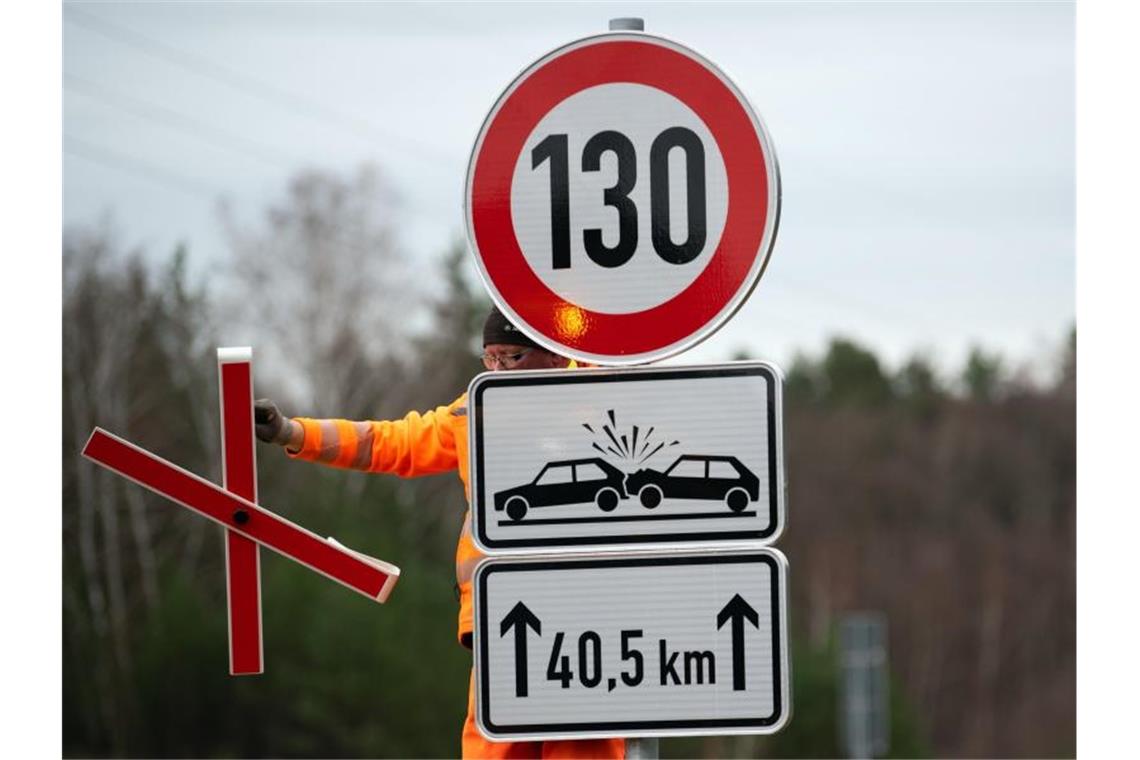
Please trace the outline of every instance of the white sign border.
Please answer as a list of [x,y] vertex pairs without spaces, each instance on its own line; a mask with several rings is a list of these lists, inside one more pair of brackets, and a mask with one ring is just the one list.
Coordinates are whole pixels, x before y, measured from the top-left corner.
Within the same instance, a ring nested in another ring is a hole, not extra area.
[[[523,69],[499,95],[481,124],[469,156],[462,201],[466,238],[480,277],[493,302],[514,324],[539,345],[555,353],[588,363],[626,366],[661,360],[682,353],[707,339],[731,319],[749,298],[759,282],[771,258],[778,232],[782,197],[782,188],[778,160],[773,141],[763,121],[749,99],[723,69],[689,47],[666,36],[641,32],[622,31],[601,33],[580,38],[553,49]],[[755,127],[765,159],[769,191],[766,221],[759,250],[742,285],[716,316],[699,329],[682,339],[662,348],[637,354],[611,355],[592,354],[561,345],[529,326],[499,293],[484,266],[475,237],[470,197],[476,163],[489,127],[506,101],[533,72],[555,58],[572,51],[602,41],[649,41],[673,50],[693,59],[710,70],[736,96]]]
[[[768,546],[776,542],[786,529],[786,507],[787,487],[784,444],[783,391],[784,374],[776,364],[765,361],[744,361],[704,365],[657,366],[630,368],[597,368],[521,371],[506,373],[486,372],[478,374],[469,384],[467,397],[470,504],[472,515],[472,539],[478,549],[489,556],[525,556],[539,554],[562,554],[580,552],[628,552],[642,550],[650,544],[663,549],[684,550],[732,544],[746,546]],[[657,375],[692,375],[701,373],[735,376],[759,374],[769,381],[769,479],[771,494],[769,503],[771,520],[769,531],[744,531],[701,534],[700,538],[684,538],[683,532],[608,537],[584,537],[576,539],[538,539],[494,540],[485,535],[489,504],[483,493],[481,457],[484,453],[479,438],[483,408],[479,401],[483,389],[490,386],[540,384],[608,382],[613,379],[644,380]]]
[[[638,551],[621,553],[584,553],[560,556],[488,557],[476,566],[473,581],[473,604],[474,616],[473,637],[475,724],[480,733],[491,741],[538,741],[598,738],[672,737],[733,735],[770,735],[782,730],[792,716],[791,671],[788,606],[789,565],[782,552],[770,546],[758,547],[735,546],[697,551]],[[775,694],[776,712],[771,718],[743,720],[731,719],[709,719],[690,721],[656,721],[660,723],[690,723],[686,726],[646,728],[631,727],[625,722],[609,728],[562,730],[564,725],[545,731],[496,732],[488,728],[489,693],[484,678],[488,655],[486,637],[481,630],[481,623],[486,623],[484,583],[488,573],[520,565],[547,565],[648,564],[693,562],[700,564],[732,561],[755,556],[769,557],[773,562],[773,606],[775,625],[773,647],[778,685]],[[762,720],[766,725],[730,725],[753,723]]]

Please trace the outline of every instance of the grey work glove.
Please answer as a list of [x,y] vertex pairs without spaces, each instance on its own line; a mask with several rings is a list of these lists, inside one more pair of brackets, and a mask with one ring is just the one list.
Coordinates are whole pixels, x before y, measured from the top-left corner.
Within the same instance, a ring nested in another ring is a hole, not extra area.
[[283,446],[288,444],[292,435],[294,422],[282,414],[274,402],[269,399],[259,399],[254,402],[254,417],[256,437],[260,440],[267,443],[275,443]]

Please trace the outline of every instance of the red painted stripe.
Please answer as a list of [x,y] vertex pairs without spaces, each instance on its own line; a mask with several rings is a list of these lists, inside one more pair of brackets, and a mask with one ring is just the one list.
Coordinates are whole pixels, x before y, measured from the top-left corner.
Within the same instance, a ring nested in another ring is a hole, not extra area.
[[225,449],[225,485],[226,489],[250,501],[257,502],[255,453],[252,411],[253,407],[251,373],[251,364],[245,362],[221,363],[221,394],[223,409],[223,434]]
[[[276,551],[373,599],[379,595],[391,575],[263,508],[237,496],[122,439],[96,427],[82,453],[92,460],[189,509]],[[250,518],[240,526],[234,519],[234,513],[242,509]]]
[[230,671],[234,675],[263,673],[259,556],[259,549],[257,543],[231,530],[227,530],[227,590],[229,610]]
[[[260,590],[259,550],[255,542],[228,529],[226,533],[227,591],[231,674],[254,674],[263,672]],[[224,461],[224,485],[227,490],[252,502],[257,502],[256,465],[252,412],[252,367],[250,362],[226,362],[219,365]]]

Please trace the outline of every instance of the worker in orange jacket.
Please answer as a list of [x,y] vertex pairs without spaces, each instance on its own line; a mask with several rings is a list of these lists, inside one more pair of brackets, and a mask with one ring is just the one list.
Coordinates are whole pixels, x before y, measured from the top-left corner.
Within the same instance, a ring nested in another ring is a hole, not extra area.
[[[457,470],[470,502],[466,392],[449,404],[424,413],[411,412],[402,419],[390,421],[352,421],[337,419],[287,418],[270,401],[264,398],[255,402],[255,427],[259,440],[284,446],[289,457],[340,467],[412,477]],[[463,758],[623,758],[625,753],[624,739],[567,740],[539,742],[493,742],[481,736],[474,722],[474,682],[471,678],[468,711],[462,734]],[[542,348],[515,327],[496,309],[492,309],[483,326],[483,364],[490,371],[573,367],[572,361]],[[473,544],[471,533],[471,514],[468,508],[456,550],[456,574],[460,597],[458,637],[461,644],[471,650],[473,623],[472,578],[476,563],[484,556]]]

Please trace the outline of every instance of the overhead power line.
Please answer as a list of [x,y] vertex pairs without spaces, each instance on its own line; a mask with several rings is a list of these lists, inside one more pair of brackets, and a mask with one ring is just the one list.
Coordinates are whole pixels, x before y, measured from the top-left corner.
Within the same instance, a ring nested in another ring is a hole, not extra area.
[[[97,146],[65,134],[65,152],[106,166],[149,179],[160,184],[213,201],[220,197],[220,192],[197,180],[191,179],[153,164],[141,161],[123,153]],[[818,288],[782,275],[776,279],[779,287],[799,292],[801,298],[833,309],[837,306],[857,311],[862,316],[896,327],[900,324],[914,323],[912,316],[871,306],[865,302],[856,302],[848,297],[841,297],[832,292],[823,292]],[[794,324],[779,314],[766,314],[765,322],[777,321],[789,325]]]
[[807,295],[807,299],[825,306],[833,310],[838,306],[840,311],[850,311],[895,330],[904,325],[924,327],[930,326],[930,322],[926,315],[899,310],[883,302],[873,302],[858,296],[849,291],[837,291],[814,282],[807,282],[795,277],[790,277],[785,273],[781,273],[778,278],[781,286]]
[[76,156],[137,175],[166,186],[210,200],[216,200],[219,195],[218,191],[201,182],[183,176],[116,151],[97,146],[69,135],[64,134],[64,152]]
[[64,80],[66,88],[98,99],[120,109],[152,121],[159,122],[222,148],[289,170],[296,168],[296,162],[286,154],[271,150],[256,142],[240,135],[207,123],[163,106],[120,93],[96,83],[65,73]]
[[[289,171],[296,171],[304,164],[285,152],[267,148],[255,141],[238,133],[218,127],[175,110],[134,96],[130,96],[86,79],[64,72],[64,83],[66,88],[94,98],[144,119],[166,125],[214,145]],[[404,207],[405,212],[424,219],[438,220],[438,207],[413,194],[409,197],[401,193],[399,202],[410,201],[410,205]]]
[[[287,90],[197,54],[177,48],[143,34],[77,9],[72,2],[65,6],[64,19],[115,41],[128,45],[146,54],[306,117],[331,124],[372,144],[388,139],[440,166],[452,164],[454,158],[411,138],[392,133],[366,119],[344,112],[301,94]],[[69,88],[85,92],[139,116],[161,122],[219,146],[287,168],[293,168],[291,157],[276,152],[246,138],[164,107],[118,93],[95,83],[65,73],[65,83]],[[202,183],[122,154],[67,137],[71,147],[65,149],[68,153],[139,175],[181,190],[214,199],[219,192]],[[835,293],[780,275],[779,284],[831,309],[855,309],[863,316],[893,327],[927,320],[843,294]],[[412,210],[427,218],[429,213]]]
[[290,91],[214,61],[201,55],[183,50],[78,9],[72,4],[67,4],[64,16],[65,20],[132,47],[151,56],[168,62],[197,74],[307,117],[327,122],[355,135],[374,145],[386,141],[399,144],[401,150],[409,150],[430,161],[450,167],[455,159],[415,139],[394,133],[366,119],[341,111],[302,94]]
[[[161,185],[211,201],[217,201],[222,193],[206,184],[114,150],[108,149],[65,134],[64,152],[114,169],[145,178]],[[371,248],[357,243],[335,238],[326,241],[330,252],[342,251],[355,253],[368,252]]]

